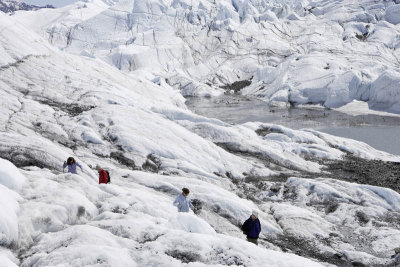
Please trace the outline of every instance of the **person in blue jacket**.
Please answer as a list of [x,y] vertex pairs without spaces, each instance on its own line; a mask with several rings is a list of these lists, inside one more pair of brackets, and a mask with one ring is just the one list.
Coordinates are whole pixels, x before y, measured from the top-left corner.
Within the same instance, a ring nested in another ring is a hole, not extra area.
[[73,157],[69,157],[65,163],[64,161],[63,168],[63,172],[66,166],[67,167],[68,165],[68,172],[70,173],[77,174],[77,166],[80,167],[80,168],[82,172],[82,166],[78,163],[77,163]]
[[251,217],[247,219],[242,226],[242,230],[245,235],[246,233],[247,239],[248,241],[258,245],[258,241],[259,235],[261,231],[261,225],[259,219],[257,218],[258,216],[258,212],[256,211],[252,211]]
[[177,206],[178,210],[178,212],[189,212],[189,208],[193,210],[194,208],[193,204],[192,206],[191,200],[188,198],[189,192],[190,194],[189,189],[185,188],[183,188],[182,191],[182,193],[178,195],[178,196],[173,203],[174,206]]

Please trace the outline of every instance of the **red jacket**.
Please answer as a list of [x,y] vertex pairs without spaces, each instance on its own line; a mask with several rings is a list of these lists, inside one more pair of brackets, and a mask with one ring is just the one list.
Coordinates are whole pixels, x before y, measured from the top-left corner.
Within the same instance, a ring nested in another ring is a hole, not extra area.
[[108,175],[106,171],[102,169],[100,169],[99,172],[99,184],[103,183],[107,183],[108,181]]

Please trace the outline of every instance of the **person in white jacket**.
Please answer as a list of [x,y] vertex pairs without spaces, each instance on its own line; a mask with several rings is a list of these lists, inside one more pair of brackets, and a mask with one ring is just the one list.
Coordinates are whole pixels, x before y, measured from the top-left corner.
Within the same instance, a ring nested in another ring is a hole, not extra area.
[[178,196],[173,203],[174,206],[177,206],[178,210],[178,212],[189,212],[189,208],[193,210],[194,208],[194,207],[191,202],[191,201],[188,197],[189,193],[190,193],[189,189],[185,188],[183,188],[182,191],[182,193],[178,195]]

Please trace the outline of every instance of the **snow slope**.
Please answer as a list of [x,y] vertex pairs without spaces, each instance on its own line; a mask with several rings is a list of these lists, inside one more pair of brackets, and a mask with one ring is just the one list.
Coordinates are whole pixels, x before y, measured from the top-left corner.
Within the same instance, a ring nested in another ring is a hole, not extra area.
[[[7,251],[1,254],[2,260],[24,266],[44,266],[62,264],[72,266],[79,266],[104,263],[114,266],[139,266],[156,264],[179,265],[188,257],[202,265],[241,261],[259,265],[268,260],[271,265],[294,266],[300,263],[305,266],[320,265],[294,255],[257,248],[243,240],[216,233],[206,221],[194,215],[179,215],[171,204],[174,196],[187,183],[188,176],[203,179],[203,187],[217,186],[218,201],[244,220],[255,204],[231,195],[242,208],[238,212],[227,196],[231,193],[226,188],[232,186],[232,182],[213,174],[229,172],[239,177],[245,172],[269,174],[269,170],[230,154],[152,109],[158,107],[196,117],[184,108],[181,95],[172,88],[168,90],[125,74],[97,60],[79,58],[54,50],[38,37],[14,23],[12,18],[0,14],[1,25],[8,25],[1,32],[1,45],[4,56],[1,68],[1,79],[3,99],[0,144],[1,155],[22,169],[18,169],[7,160],[1,160],[1,196],[7,205],[2,214],[1,245],[15,252],[15,257]],[[170,190],[163,193],[150,186],[144,186],[122,177],[121,170],[138,169],[134,174],[140,177],[144,175],[159,179],[157,174],[145,174],[146,166],[157,159],[160,163],[165,179],[171,177]],[[95,172],[86,164],[100,164],[111,170],[113,181],[112,185],[98,186]],[[73,155],[83,166],[83,171],[76,175],[61,173],[61,164],[68,155]],[[23,36],[29,37],[37,47],[24,48],[21,43],[13,40],[24,40]],[[26,185],[22,187],[22,177],[26,177]],[[205,191],[205,198],[214,196]],[[176,222],[186,221],[187,227]]]
[[[400,240],[397,218],[399,211],[400,195],[391,189],[357,184],[324,178],[324,162],[328,160],[342,160],[347,153],[363,158],[395,161],[400,162],[400,157],[378,151],[363,143],[306,130],[296,131],[276,125],[256,123],[232,125],[193,114],[186,108],[180,91],[166,83],[164,77],[143,69],[137,72],[123,72],[98,58],[82,57],[58,50],[32,31],[24,28],[14,18],[0,13],[0,91],[2,99],[0,109],[0,195],[6,206],[0,213],[0,260],[11,266],[79,266],[96,265],[119,266],[182,266],[229,265],[262,266],[319,266],[357,261],[367,265],[386,264],[391,252]],[[250,214],[252,210],[258,210],[263,229],[258,247],[246,241],[239,227]],[[171,203],[183,187],[189,187],[196,204],[196,214],[179,214]],[[84,167],[76,174],[63,173],[62,164],[68,156],[73,156]],[[98,164],[111,171],[112,183],[99,185],[94,167]],[[129,6],[123,0],[111,8]],[[163,7],[155,5],[152,10],[157,13]],[[279,180],[288,173],[294,178]],[[318,179],[302,179],[306,177],[323,177]],[[358,236],[366,237],[361,243]]]
[[46,11],[50,14],[63,14],[58,21],[53,19],[53,15],[43,18],[40,13],[19,12],[17,16],[20,21],[38,32],[55,45],[70,52],[99,58],[123,70],[129,71],[148,70],[156,76],[162,76],[172,86],[181,90],[184,95],[214,95],[222,93],[226,88],[265,99],[271,104],[320,104],[330,108],[336,108],[355,100],[366,101],[371,109],[400,113],[400,95],[399,91],[400,75],[400,22],[400,5],[395,1],[382,1],[364,0],[355,2],[348,0],[313,1],[253,0],[218,1],[204,0],[191,1],[185,0],[146,0],[142,1],[122,0],[106,9],[94,9],[93,16],[80,16],[78,20],[65,18],[72,12],[76,12],[77,4],[60,10]]
[[72,27],[100,13],[110,7],[104,1],[98,0],[91,0],[93,1],[77,2],[66,7],[58,8],[53,10],[49,9],[43,9],[36,11],[15,12],[14,17],[19,19],[23,17],[24,24],[29,25],[29,27],[47,37],[50,43],[57,42],[54,38],[54,32],[64,31],[67,35],[63,39],[64,42],[66,37],[68,43],[68,33]]

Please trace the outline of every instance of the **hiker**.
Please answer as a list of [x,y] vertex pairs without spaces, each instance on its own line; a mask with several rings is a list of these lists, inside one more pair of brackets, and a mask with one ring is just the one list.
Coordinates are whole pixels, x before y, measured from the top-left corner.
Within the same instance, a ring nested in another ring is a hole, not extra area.
[[76,171],[77,167],[76,169],[77,166],[80,167],[80,168],[82,172],[82,166],[78,163],[77,163],[73,157],[69,157],[65,163],[64,161],[63,168],[63,173],[66,166],[67,167],[68,165],[68,172],[70,173],[77,174],[77,169]]
[[394,260],[395,263],[400,263],[400,247],[398,247],[394,249],[395,253],[395,254],[390,257]]
[[182,191],[182,193],[178,195],[178,196],[173,203],[173,205],[178,207],[178,212],[189,212],[189,208],[193,210],[194,208],[194,207],[191,202],[191,200],[186,196],[188,196],[190,192],[189,189],[185,188],[183,188]]
[[99,175],[99,184],[104,183],[106,184],[110,182],[110,177],[109,172],[105,170],[98,165],[96,165],[96,170],[98,171]]
[[258,216],[258,212],[253,210],[251,215],[250,218],[247,219],[242,226],[242,230],[245,235],[246,233],[247,239],[248,241],[258,245],[258,241],[259,235],[261,231],[261,225],[259,219],[257,218]]

